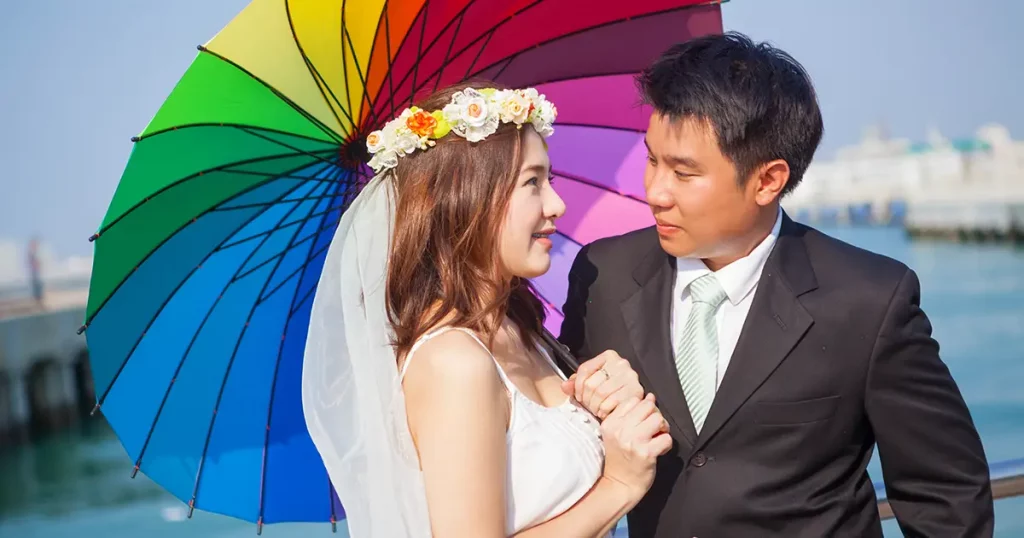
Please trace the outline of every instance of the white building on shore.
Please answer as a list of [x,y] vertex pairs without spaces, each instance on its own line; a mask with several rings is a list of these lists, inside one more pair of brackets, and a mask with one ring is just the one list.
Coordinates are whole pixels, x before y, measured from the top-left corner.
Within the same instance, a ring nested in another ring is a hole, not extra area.
[[980,127],[972,138],[949,139],[933,128],[921,142],[889,138],[878,128],[869,129],[858,144],[841,148],[832,161],[816,160],[809,168],[800,187],[783,202],[788,211],[810,221],[818,220],[887,222],[890,216],[902,221],[905,216],[908,227],[961,226],[968,214],[983,214],[993,217],[977,225],[1001,227],[1012,226],[1014,212],[1024,220],[1024,141],[1014,141],[1005,126],[993,124]]

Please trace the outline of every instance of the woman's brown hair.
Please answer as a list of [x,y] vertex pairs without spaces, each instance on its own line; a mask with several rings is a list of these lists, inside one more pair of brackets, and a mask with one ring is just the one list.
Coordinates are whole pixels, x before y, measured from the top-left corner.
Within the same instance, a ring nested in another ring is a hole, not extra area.
[[[442,322],[472,330],[491,343],[506,314],[517,327],[524,340],[531,341],[540,334],[545,312],[527,280],[504,276],[499,257],[499,238],[509,200],[516,185],[522,158],[522,139],[524,131],[503,122],[495,133],[474,144],[452,133],[436,141],[436,146],[404,156],[394,170],[396,215],[386,285],[387,313],[394,332],[394,345],[399,357],[404,357],[418,338]],[[416,105],[428,111],[441,110],[456,92],[468,88],[504,88],[489,81],[471,81],[441,89]]]

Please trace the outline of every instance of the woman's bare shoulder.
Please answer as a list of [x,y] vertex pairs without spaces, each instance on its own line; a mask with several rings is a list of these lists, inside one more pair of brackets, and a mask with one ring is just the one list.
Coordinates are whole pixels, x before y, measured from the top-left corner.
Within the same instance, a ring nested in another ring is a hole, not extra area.
[[501,387],[495,364],[489,351],[485,348],[472,336],[463,330],[449,329],[422,343],[413,355],[407,358],[410,362],[408,366],[404,382],[407,392],[413,391],[420,386],[429,387],[431,391],[446,390],[460,391]]

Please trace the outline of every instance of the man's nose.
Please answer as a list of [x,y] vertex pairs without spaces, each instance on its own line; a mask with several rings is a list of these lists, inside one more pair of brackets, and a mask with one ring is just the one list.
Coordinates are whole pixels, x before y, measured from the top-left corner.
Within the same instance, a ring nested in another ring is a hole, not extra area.
[[664,179],[665,175],[659,171],[655,170],[649,180],[646,187],[645,192],[648,204],[655,207],[664,208],[669,208],[672,204],[672,198]]

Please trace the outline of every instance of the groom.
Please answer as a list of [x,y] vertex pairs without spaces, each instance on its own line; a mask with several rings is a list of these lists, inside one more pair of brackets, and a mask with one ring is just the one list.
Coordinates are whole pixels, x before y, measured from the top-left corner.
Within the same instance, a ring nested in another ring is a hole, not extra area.
[[609,348],[630,361],[645,389],[654,393],[675,440],[672,452],[660,458],[653,488],[628,516],[630,537],[882,537],[875,493],[865,470],[877,442],[890,504],[906,536],[975,538],[993,535],[993,507],[986,459],[970,414],[931,337],[931,324],[920,306],[920,285],[914,272],[899,262],[849,245],[793,221],[780,209],[779,199],[797,187],[819,143],[824,128],[812,84],[801,66],[784,52],[734,33],[700,38],[669,48],[639,78],[643,98],[654,110],[645,138],[649,154],[644,178],[647,201],[658,225],[621,236],[599,240],[583,248],[572,266],[560,340],[578,357],[591,357]]

